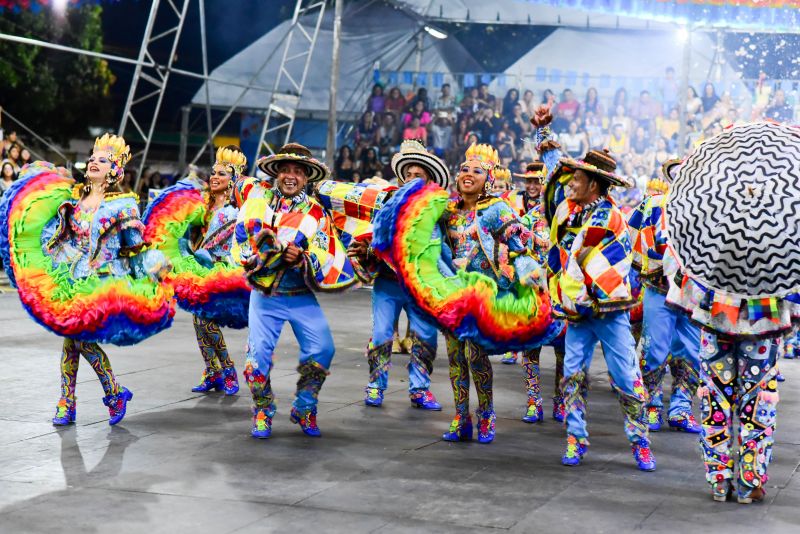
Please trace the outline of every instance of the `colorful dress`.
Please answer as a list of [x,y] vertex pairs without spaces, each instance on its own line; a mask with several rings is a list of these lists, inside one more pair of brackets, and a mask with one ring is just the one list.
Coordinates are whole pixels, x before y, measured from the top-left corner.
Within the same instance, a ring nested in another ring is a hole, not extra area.
[[[509,204],[499,198],[483,198],[473,210],[464,209],[459,201],[449,203],[442,219],[443,231],[449,249],[444,252],[455,270],[478,273],[497,281],[500,296],[511,289],[514,283],[531,276],[531,272],[539,267],[530,256],[532,236]],[[492,384],[493,374],[488,351],[470,340],[460,340],[448,332],[446,336],[451,385],[453,389],[456,414],[448,434],[460,436],[465,426],[471,427],[472,422],[469,411],[469,376],[471,372],[478,397],[478,408],[476,414],[480,441],[491,441],[494,435],[496,420],[493,404]],[[513,263],[513,257],[530,260]]]
[[82,202],[82,189],[62,170],[41,161],[28,166],[0,203],[0,250],[10,277],[17,286],[23,305],[36,321],[64,338],[61,363],[61,395],[53,422],[58,425],[74,423],[76,410],[75,384],[79,360],[82,355],[96,372],[104,391],[103,403],[109,408],[110,424],[115,424],[124,417],[126,404],[133,394],[118,383],[107,356],[97,343],[133,344],[169,326],[174,312],[171,290],[158,281],[170,265],[158,251],[147,250],[135,194],[106,193],[104,200],[94,209],[87,209]]

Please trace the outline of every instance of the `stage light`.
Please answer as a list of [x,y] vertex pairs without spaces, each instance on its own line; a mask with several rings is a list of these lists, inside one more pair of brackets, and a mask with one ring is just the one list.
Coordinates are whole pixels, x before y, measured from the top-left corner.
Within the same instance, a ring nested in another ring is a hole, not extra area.
[[447,33],[433,27],[425,25],[423,28],[429,35],[437,39],[445,39],[448,37]]
[[52,7],[53,11],[57,16],[62,17],[65,15],[67,7],[68,0],[52,0]]

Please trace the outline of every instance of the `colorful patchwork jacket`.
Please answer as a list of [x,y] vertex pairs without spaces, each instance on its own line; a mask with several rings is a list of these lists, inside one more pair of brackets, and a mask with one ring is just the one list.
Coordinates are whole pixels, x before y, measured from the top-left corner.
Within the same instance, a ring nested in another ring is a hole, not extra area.
[[549,128],[538,128],[536,138],[548,175],[544,198],[545,214],[550,217],[550,247],[547,266],[551,296],[555,314],[574,320],[612,311],[631,309],[636,303],[631,289],[630,276],[632,248],[628,226],[624,216],[609,196],[602,197],[590,206],[582,207],[564,198],[564,182],[556,183],[551,178],[561,156],[560,147],[549,139]]
[[[256,184],[249,193],[239,212],[234,232],[233,259],[245,267],[250,284],[267,295],[288,295],[302,293],[312,290],[330,291],[343,290],[356,282],[353,268],[329,216],[318,202],[302,193],[290,198],[283,197],[277,188],[269,188]],[[291,267],[283,261],[283,250],[291,242],[303,250],[301,261]]]
[[79,216],[80,186],[76,186],[71,199],[63,203],[58,210],[58,215],[45,226],[42,235],[42,244],[45,251],[51,255],[54,265],[67,264],[72,278],[84,278],[94,273],[103,276],[123,277],[132,275],[136,277],[154,276],[167,267],[165,258],[159,251],[148,250],[143,239],[144,226],[140,219],[137,196],[132,193],[109,193],[94,213],[84,218]]
[[515,282],[533,286],[539,278],[544,279],[541,267],[533,257],[531,232],[521,221],[512,207],[500,198],[491,197],[479,201],[474,212],[468,212],[459,208],[460,201],[451,201],[442,216],[442,228],[447,246],[444,252],[450,262],[456,266],[470,272],[479,272],[495,280],[500,291],[508,291]]
[[632,266],[639,274],[642,284],[664,294],[668,292],[668,282],[664,266],[665,257],[668,253],[665,211],[668,197],[662,193],[646,197],[630,215],[628,221],[633,253]]
[[[373,231],[373,221],[375,216],[398,187],[391,185],[361,184],[325,180],[320,182],[315,191],[315,196],[331,216],[334,226],[338,230],[343,244],[348,248],[355,240],[371,242]],[[396,275],[391,267],[369,252],[368,254],[349,258],[359,280],[365,283],[372,283],[379,275],[396,281]]]

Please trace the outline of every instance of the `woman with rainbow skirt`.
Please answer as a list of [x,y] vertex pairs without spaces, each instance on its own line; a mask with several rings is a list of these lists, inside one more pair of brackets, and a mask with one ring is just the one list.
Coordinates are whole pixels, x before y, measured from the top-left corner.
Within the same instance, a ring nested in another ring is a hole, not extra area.
[[61,362],[61,395],[52,424],[59,426],[74,423],[76,416],[76,378],[80,357],[86,359],[97,374],[104,392],[103,402],[108,408],[111,426],[122,420],[133,394],[116,380],[108,356],[98,343],[133,344],[169,326],[174,314],[171,289],[158,281],[170,266],[161,253],[147,249],[135,194],[120,192],[118,185],[124,174],[124,166],[130,159],[130,150],[122,137],[106,134],[97,139],[86,167],[84,184],[76,184],[65,170],[44,162],[36,162],[24,168],[21,177],[0,202],[0,249],[8,274],[17,287],[23,305],[36,321],[64,338]]

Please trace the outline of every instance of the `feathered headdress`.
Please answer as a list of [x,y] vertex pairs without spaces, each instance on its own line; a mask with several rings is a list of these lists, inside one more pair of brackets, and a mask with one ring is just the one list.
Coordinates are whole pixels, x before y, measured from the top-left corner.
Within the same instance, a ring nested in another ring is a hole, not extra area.
[[503,182],[506,183],[510,183],[511,179],[511,173],[509,169],[498,164],[495,168],[494,173],[495,181]]
[[669,185],[666,181],[656,178],[649,180],[646,185],[646,189],[648,193],[651,191],[658,193],[666,194],[669,188]]
[[493,184],[495,177],[495,169],[499,162],[499,156],[497,150],[489,144],[473,144],[467,150],[465,154],[466,161],[478,161],[487,172],[487,183],[489,188]]
[[247,159],[244,153],[239,150],[223,147],[217,149],[215,165],[223,165],[232,168],[235,176],[241,175],[246,167],[247,163]]
[[93,152],[105,155],[112,164],[112,172],[114,179],[112,182],[120,180],[124,174],[124,166],[130,161],[131,157],[130,149],[123,137],[107,133],[105,133],[102,137],[96,138],[95,143],[93,148]]

